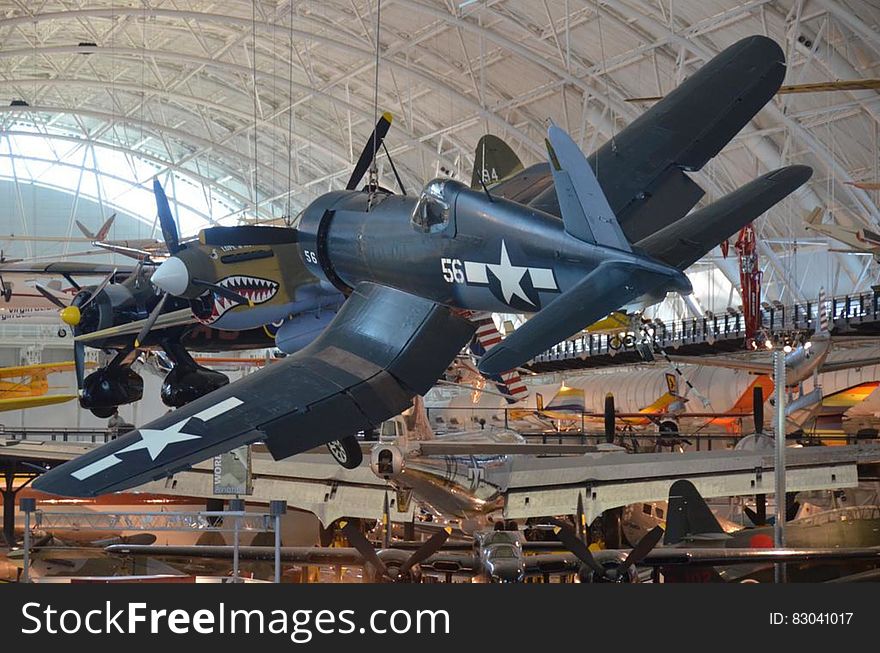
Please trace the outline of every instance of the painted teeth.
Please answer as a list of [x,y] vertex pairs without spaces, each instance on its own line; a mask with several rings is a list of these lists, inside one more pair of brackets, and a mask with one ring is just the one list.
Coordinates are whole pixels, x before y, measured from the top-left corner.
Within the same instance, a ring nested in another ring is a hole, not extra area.
[[[218,284],[246,298],[253,304],[260,304],[268,301],[277,294],[278,284],[269,280],[245,276],[234,276],[225,278]],[[239,304],[227,298],[219,296],[215,292],[212,314],[209,322],[214,322],[226,312]]]

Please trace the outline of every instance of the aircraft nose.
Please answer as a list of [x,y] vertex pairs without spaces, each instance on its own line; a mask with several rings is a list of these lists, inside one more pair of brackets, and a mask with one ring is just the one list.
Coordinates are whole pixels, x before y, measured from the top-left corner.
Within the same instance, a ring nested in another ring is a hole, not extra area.
[[158,266],[151,278],[151,282],[157,287],[167,292],[172,295],[179,296],[185,293],[189,285],[189,273],[186,264],[178,257],[172,256]]
[[71,305],[64,308],[59,311],[61,320],[69,326],[74,327],[78,325],[81,320],[81,312],[79,307]]

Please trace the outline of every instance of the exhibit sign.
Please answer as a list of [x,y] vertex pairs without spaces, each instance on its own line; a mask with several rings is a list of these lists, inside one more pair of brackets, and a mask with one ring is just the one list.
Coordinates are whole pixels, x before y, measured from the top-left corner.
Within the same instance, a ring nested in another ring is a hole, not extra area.
[[249,445],[234,448],[228,452],[213,457],[213,494],[218,495],[249,495],[253,493],[251,458],[251,449]]

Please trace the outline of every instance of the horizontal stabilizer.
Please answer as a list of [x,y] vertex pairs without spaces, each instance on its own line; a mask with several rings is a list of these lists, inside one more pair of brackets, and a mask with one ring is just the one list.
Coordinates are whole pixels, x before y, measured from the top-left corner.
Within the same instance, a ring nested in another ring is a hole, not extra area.
[[94,240],[96,239],[96,236],[87,228],[79,220],[75,220],[75,223],[83,235],[89,239]]
[[103,241],[107,239],[115,219],[116,215],[115,213],[108,218],[96,234],[95,239],[99,241]]
[[585,156],[566,132],[554,125],[548,129],[547,150],[565,231],[572,236],[586,242],[631,252],[630,245],[623,233],[598,181]]
[[685,269],[707,253],[725,239],[730,237],[806,182],[812,174],[812,169],[806,166],[797,165],[784,168],[765,174],[733,192],[638,242],[637,246],[650,256],[679,269]]
[[627,261],[608,261],[600,265],[572,288],[558,297],[486,354],[480,361],[479,368],[482,374],[502,373],[522,365],[534,357],[615,310],[642,295],[660,290],[691,292],[690,285],[685,276],[677,271],[647,262],[643,265]]

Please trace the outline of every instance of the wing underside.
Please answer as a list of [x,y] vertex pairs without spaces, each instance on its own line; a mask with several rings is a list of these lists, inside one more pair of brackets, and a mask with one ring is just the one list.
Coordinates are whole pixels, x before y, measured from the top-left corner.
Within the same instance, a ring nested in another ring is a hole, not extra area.
[[[784,53],[773,40],[760,36],[751,36],[732,45],[693,74],[672,92],[634,121],[590,157],[590,164],[628,240],[635,243],[686,215],[705,193],[685,172],[699,170],[727,144],[776,93],[785,75]],[[560,211],[549,166],[537,163],[493,189],[493,193],[558,216]]]
[[25,409],[51,405],[68,402],[78,397],[74,394],[66,394],[64,395],[46,395],[0,399],[0,412]]
[[426,393],[475,331],[470,321],[454,315],[449,309],[400,291],[364,282],[357,287],[327,329],[310,346],[276,364],[215,391],[128,434],[40,477],[33,486],[41,491],[70,496],[91,496],[125,489],[178,472],[212,456],[247,443],[263,441],[277,460],[373,427],[408,408],[414,395]]

